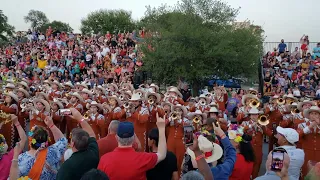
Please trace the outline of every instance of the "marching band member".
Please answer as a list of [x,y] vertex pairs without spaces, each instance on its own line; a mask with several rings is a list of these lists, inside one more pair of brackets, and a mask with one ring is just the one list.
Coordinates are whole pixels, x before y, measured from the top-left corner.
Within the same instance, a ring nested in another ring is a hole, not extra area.
[[283,118],[281,122],[280,120],[279,126],[281,126],[283,128],[293,128],[293,114],[291,112],[291,106],[292,108],[291,104],[297,101],[297,97],[296,99],[292,94],[288,94],[283,96],[285,101],[285,109],[283,113],[282,111],[283,115]]
[[30,89],[27,82],[22,81],[17,83],[17,88],[21,88],[26,90],[27,91],[31,90]]
[[109,127],[106,127],[106,123],[105,119],[103,115],[98,112],[104,109],[103,108],[102,105],[96,102],[97,101],[93,101],[89,104],[87,104],[87,108],[89,112],[87,112],[87,119],[86,119],[88,123],[92,128],[96,136],[96,139],[98,139],[102,138],[106,136],[106,129]]
[[249,112],[251,108],[250,105],[253,105],[252,102],[255,101],[257,102],[258,100],[257,96],[256,96],[252,94],[247,94],[242,96],[242,108],[241,106],[238,110],[237,120],[240,124],[244,121],[248,121],[250,119],[248,115]]
[[154,92],[158,93],[159,91],[159,86],[155,85],[157,84],[152,83],[149,87],[149,89],[150,89]]
[[186,107],[189,112],[195,112],[196,110],[196,99],[194,98],[190,98],[189,102],[186,102]]
[[192,122],[194,128],[194,132],[198,132],[201,131],[202,126],[206,123],[207,116],[208,115],[199,110],[197,110],[194,112],[189,114],[188,118],[190,122]]
[[51,88],[52,88],[50,93],[49,94],[49,100],[53,100],[53,98],[61,98],[62,96],[62,92],[58,89],[62,88],[61,82],[60,84],[59,82],[55,80],[55,82],[54,80],[51,84]]
[[116,84],[110,83],[112,84],[108,84],[106,85],[107,89],[107,96],[117,95],[118,93],[118,86]]
[[186,108],[180,104],[179,104],[172,106],[171,114],[169,118],[169,123],[167,127],[168,131],[167,145],[167,149],[175,154],[177,158],[177,163],[178,171],[179,175],[181,171],[181,167],[186,149],[184,142],[184,126],[188,126],[192,125],[192,122],[186,118],[188,113]]
[[[287,109],[285,105],[285,100],[276,95],[270,98],[271,103],[265,108],[265,114],[268,115],[269,115],[270,122],[267,127],[273,130],[273,133],[276,133],[276,129],[275,128],[280,125],[280,121],[281,122],[283,118],[283,114],[288,110],[285,109]],[[275,137],[274,136],[270,136],[269,139],[269,152],[273,150],[275,145],[277,141]]]
[[108,100],[109,104],[111,113],[111,120],[115,120],[124,121],[126,120],[126,113],[125,109],[121,109],[122,103],[119,98],[115,95],[114,95],[106,97],[108,98]]
[[121,91],[119,98],[123,104],[124,103],[126,102],[131,98],[132,94],[131,91],[127,91],[123,90],[124,91]]
[[210,102],[210,98],[209,98],[203,94],[201,94],[197,99],[198,103],[196,105],[196,109],[201,111],[202,112],[206,112],[210,110],[210,106],[208,105]]
[[65,83],[64,84],[64,92],[62,93],[62,97],[66,97],[67,94],[72,91],[73,88],[74,90],[74,85],[69,81]]
[[[102,105],[103,109],[103,114],[105,121],[105,125],[107,128],[107,130],[112,120],[112,117],[113,113],[108,103],[106,102],[105,101]],[[106,135],[108,135],[108,131],[106,131]]]
[[131,91],[131,93],[134,89],[133,85],[128,83],[123,83],[121,86],[121,90],[127,91]]
[[307,175],[308,171],[307,163],[310,160],[318,162],[320,161],[320,155],[319,157],[320,149],[320,108],[317,106],[313,106],[309,109],[305,109],[303,113],[306,120],[305,122],[299,124],[298,126],[298,130],[297,130],[301,138],[300,141],[303,151],[304,149],[305,155],[305,159],[304,164],[302,168],[302,173],[303,177]]
[[218,111],[217,106],[212,106],[208,112],[207,111],[208,115],[207,117],[210,118],[216,119],[219,123],[222,130],[226,132],[228,128],[228,123],[223,117],[219,116],[219,109]]
[[136,134],[138,138],[141,143],[141,146],[144,152],[147,148],[146,145],[147,138],[146,135],[147,125],[149,118],[149,112],[147,108],[148,107],[143,107],[142,100],[142,99],[139,94],[133,94],[130,100],[129,101],[129,108],[126,109],[126,114],[127,120],[133,123],[134,125],[135,134]]
[[[83,113],[84,112],[83,105],[82,105],[84,100],[83,99],[81,95],[77,92],[72,93],[71,91],[69,94],[69,98],[70,97],[68,104],[67,103],[66,108],[73,108],[77,109],[80,113]],[[69,116],[66,116],[65,118],[67,126],[67,129],[66,136],[70,142],[70,138],[69,136],[72,130],[73,129],[79,127],[79,125],[78,120],[74,119]]]
[[8,83],[5,87],[5,92],[11,92],[15,89],[15,85],[11,83]]
[[223,87],[217,87],[215,90],[215,100],[216,102],[219,106],[219,110],[223,112],[224,112],[226,108],[225,106],[228,100],[228,95],[225,88]]
[[159,116],[159,117],[163,117],[165,114],[164,110],[159,106],[158,105],[159,101],[160,103],[160,94],[157,93],[151,90],[146,93],[146,97],[144,98],[148,101],[147,102],[146,106],[149,112],[149,121],[147,125],[147,132],[152,129],[157,127],[156,124],[157,118],[156,120],[156,115],[158,112]]
[[133,94],[138,94],[144,102],[145,99],[146,91],[147,90],[142,89],[137,89],[133,91]]
[[22,88],[19,88],[15,91],[17,91],[18,101],[19,99],[18,103],[18,107],[19,111],[18,116],[18,120],[21,125],[23,129],[25,129],[27,124],[26,119],[30,118],[29,117],[29,114],[25,111],[22,112],[22,108],[20,107],[21,103],[23,103],[24,100],[28,100],[25,98],[29,98],[30,96],[30,95],[26,90]]
[[252,178],[254,179],[258,176],[260,167],[262,162],[263,150],[262,152],[263,139],[263,135],[272,136],[272,131],[266,126],[268,122],[269,121],[263,122],[263,123],[258,121],[259,115],[260,114],[261,114],[257,108],[253,107],[254,108],[251,108],[249,112],[249,116],[250,120],[248,121],[243,121],[241,125],[242,126],[244,127],[244,132],[252,136],[252,141],[251,141],[254,151],[256,159],[255,160],[252,174]]
[[54,98],[53,101],[50,102],[51,109],[51,113],[52,119],[57,128],[60,129],[63,134],[65,133],[66,127],[66,121],[65,121],[63,116],[60,116],[59,111],[59,109],[63,109],[64,107],[62,103],[63,102],[61,102],[56,98]]
[[107,93],[105,89],[100,85],[98,85],[95,89],[95,93],[97,94],[96,99],[98,103],[102,103],[107,102],[107,97],[105,96]]
[[168,94],[166,101],[168,101],[174,105],[175,105],[179,104],[184,105],[184,102],[182,98],[183,97],[181,93],[179,91],[177,87],[171,87],[170,89],[169,87]]
[[[11,121],[11,117],[10,114],[14,114],[17,115],[18,113],[18,96],[16,96],[13,92],[3,93],[4,97],[4,101],[1,105],[0,103],[0,111],[5,113],[6,115],[6,117],[0,117],[0,127],[3,135],[7,140],[7,144],[9,148],[12,148],[14,146],[15,134],[15,130],[14,125]],[[1,125],[2,123],[2,127]]]
[[88,89],[88,87],[86,83],[84,82],[79,83],[79,81],[76,85],[76,88],[80,91],[82,91],[84,89]]
[[315,106],[315,103],[309,100],[304,100],[303,102],[299,102],[297,106],[297,108],[299,111],[299,117],[295,118],[294,121],[294,126],[297,127],[298,127],[299,124],[305,122],[304,114],[305,110],[307,110],[311,108],[313,106]]
[[50,109],[50,105],[49,104],[46,100],[37,98],[36,97],[33,101],[33,105],[32,107],[28,107],[27,110],[30,110],[29,114],[30,118],[30,129],[35,126],[41,126],[46,128],[49,133],[49,136],[51,140],[52,141],[48,143],[50,144],[52,144],[54,143],[54,139],[53,135],[50,130],[46,125],[44,122],[44,119],[48,116],[49,116]]
[[82,103],[84,104],[82,104],[84,108],[84,111],[88,110],[86,109],[85,108],[87,104],[92,102],[92,99],[93,95],[92,91],[89,90],[84,88],[85,89],[81,89],[83,90],[78,93],[81,93],[82,99],[83,97],[83,101]]
[[37,92],[36,95],[37,98],[47,100],[45,101],[49,101],[49,97],[48,94],[47,94],[43,92]]

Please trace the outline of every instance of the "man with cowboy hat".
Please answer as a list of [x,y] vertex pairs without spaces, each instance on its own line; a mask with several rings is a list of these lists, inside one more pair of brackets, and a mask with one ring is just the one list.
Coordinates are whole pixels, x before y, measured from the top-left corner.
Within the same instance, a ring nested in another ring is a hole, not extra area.
[[177,87],[172,87],[168,89],[168,96],[166,100],[175,105],[179,104],[184,105],[184,102],[182,98],[183,98],[182,94],[180,92]]
[[116,84],[112,83],[106,85],[107,89],[107,96],[118,95],[118,86]]
[[248,113],[250,110],[251,109],[250,104],[252,100],[258,101],[258,100],[257,96],[256,96],[252,94],[247,94],[243,96],[242,97],[242,105],[238,110],[237,120],[240,124],[241,123],[244,121],[248,121],[249,119]]
[[190,126],[192,125],[192,121],[191,121],[186,118],[188,113],[187,109],[183,106],[181,104],[177,104],[172,106],[171,113],[168,119],[167,132],[168,132],[167,145],[167,149],[175,154],[177,158],[177,164],[179,174],[181,171],[181,167],[184,156],[186,149],[184,142],[184,126]]
[[[161,99],[160,94],[159,94],[151,90],[146,93],[146,97],[145,98],[147,101],[146,106],[149,112],[149,120],[147,124],[147,131],[145,132],[149,132],[152,129],[157,127],[156,122],[157,121],[156,116],[157,112],[159,116],[162,117],[166,114],[165,113],[161,106],[158,105],[158,102],[159,104]],[[147,145],[147,140],[146,143]]]
[[224,86],[220,87],[216,87],[215,90],[215,100],[219,107],[219,110],[223,112],[225,112],[226,106],[225,106],[228,101],[228,95],[225,88],[224,87]]
[[[77,109],[80,113],[83,113],[84,111],[82,103],[83,103],[83,99],[81,95],[77,92],[72,93],[71,91],[69,94],[70,100],[69,98],[69,102],[66,106],[66,108],[73,108]],[[79,127],[79,125],[78,120],[74,119],[73,118],[69,116],[65,116],[66,124],[67,124],[67,128],[66,137],[70,140],[69,134],[71,133],[72,129]]]
[[139,94],[133,94],[131,98],[130,100],[129,98],[129,104],[130,104],[128,109],[126,109],[126,116],[128,121],[133,123],[135,132],[141,143],[141,146],[144,152],[148,148],[146,147],[147,135],[146,137],[147,129],[147,125],[149,118],[149,112],[147,107],[143,107],[142,104],[142,99]]
[[201,110],[196,110],[196,111],[191,113],[188,115],[188,119],[192,122],[194,129],[195,127],[194,131],[197,132],[201,130],[202,125],[206,123],[207,115],[207,114],[200,111]]
[[102,138],[106,136],[106,128],[107,130],[105,119],[103,115],[98,112],[103,110],[103,106],[95,101],[93,101],[89,104],[87,104],[87,108],[89,112],[88,115],[90,116],[86,120],[92,128],[96,136],[96,139],[98,139]]
[[307,120],[304,122],[299,124],[297,130],[301,138],[300,140],[301,146],[305,153],[305,162],[302,168],[302,176],[306,176],[308,172],[307,162],[310,160],[318,162],[320,161],[320,155],[319,157],[320,149],[320,108],[317,106],[313,106],[309,109],[307,109],[303,111],[304,116]]
[[106,96],[105,95],[107,94],[105,89],[100,85],[98,85],[95,89],[95,93],[97,94],[95,98],[97,102],[102,104],[103,103],[108,101]]
[[120,108],[122,107],[122,103],[120,99],[115,95],[111,95],[113,96],[109,96],[107,97],[108,99],[111,115],[110,113],[111,119],[111,120],[115,120],[124,121],[126,120],[126,113],[125,109]]
[[55,80],[56,81],[51,82],[51,85],[50,83],[52,90],[51,88],[51,92],[49,94],[49,99],[52,100],[54,99],[52,98],[61,98],[62,96],[62,92],[58,89],[62,88],[62,87],[61,83]]
[[210,110],[210,106],[207,104],[209,104],[211,100],[206,95],[202,94],[197,98],[196,99],[198,103],[196,105],[196,109],[201,111],[202,112],[206,112]]
[[159,92],[159,86],[155,85],[157,84],[152,83],[151,85],[150,83],[149,89],[152,89],[154,93],[155,91],[156,93]]
[[283,128],[292,128],[293,126],[293,116],[294,116],[291,112],[291,111],[292,106],[290,105],[298,101],[297,98],[296,98],[291,94],[287,94],[289,95],[284,95],[284,98],[286,103],[285,107],[286,105],[285,111],[283,113],[283,119],[284,120],[280,121],[279,125]]
[[26,125],[26,119],[30,118],[29,117],[29,114],[25,111],[22,112],[22,108],[20,106],[23,100],[28,100],[25,98],[29,98],[30,94],[24,89],[23,88],[20,88],[16,89],[16,90],[19,101],[18,102],[19,113],[18,114],[18,120],[20,123],[23,129],[25,129]]
[[249,112],[249,116],[250,120],[248,121],[243,121],[241,125],[242,126],[244,127],[244,132],[252,136],[252,144],[255,154],[256,160],[255,160],[253,169],[252,176],[253,179],[257,177],[259,173],[260,165],[261,167],[263,153],[262,149],[263,141],[263,135],[272,136],[272,130],[266,127],[268,126],[258,124],[258,120],[259,116],[261,113],[257,108],[253,107],[254,108],[251,108]]
[[20,88],[25,89],[27,91],[31,90],[30,89],[27,83],[23,81],[17,83],[17,87]]
[[89,90],[85,88],[83,89],[81,89],[83,90],[78,92],[82,94],[81,95],[83,99],[82,106],[83,104],[84,110],[87,110],[86,107],[87,104],[92,102],[92,99],[93,95],[92,91]]
[[66,122],[64,118],[64,117],[59,114],[59,109],[64,109],[64,105],[63,104],[59,99],[55,98],[54,97],[53,101],[50,101],[51,110],[50,114],[51,112],[52,119],[55,125],[60,129],[63,134],[65,133],[66,127]]
[[68,96],[70,91],[72,91],[73,88],[74,90],[74,85],[69,81],[65,83],[64,84],[64,92],[62,93],[62,97],[64,97]]

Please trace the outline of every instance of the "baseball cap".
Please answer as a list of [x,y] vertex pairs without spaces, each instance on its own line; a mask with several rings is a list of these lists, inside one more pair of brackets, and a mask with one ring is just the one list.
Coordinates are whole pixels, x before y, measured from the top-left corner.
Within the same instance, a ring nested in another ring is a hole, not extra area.
[[299,141],[299,135],[297,131],[291,128],[283,128],[279,126],[276,129],[279,134],[283,135],[286,139],[286,140],[292,144],[293,144]]
[[134,127],[132,123],[130,122],[121,122],[118,127],[117,134],[120,138],[129,138],[133,136],[134,134]]

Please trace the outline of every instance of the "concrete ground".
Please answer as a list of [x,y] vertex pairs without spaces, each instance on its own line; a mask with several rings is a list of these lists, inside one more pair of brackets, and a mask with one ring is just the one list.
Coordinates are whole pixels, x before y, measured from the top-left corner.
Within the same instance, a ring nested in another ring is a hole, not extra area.
[[263,146],[263,157],[262,162],[259,173],[260,176],[265,174],[266,170],[266,166],[265,166],[267,158],[268,152],[269,154],[268,149],[268,143],[264,143]]

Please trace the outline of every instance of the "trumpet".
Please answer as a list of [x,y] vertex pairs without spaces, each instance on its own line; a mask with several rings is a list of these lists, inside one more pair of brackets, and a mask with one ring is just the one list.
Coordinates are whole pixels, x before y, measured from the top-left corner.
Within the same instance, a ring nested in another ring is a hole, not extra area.
[[122,93],[119,97],[120,100],[123,101],[125,97]]
[[108,87],[106,90],[106,91],[111,92],[111,89]]
[[258,124],[259,124],[263,126],[265,126],[269,124],[269,121],[268,116],[264,115],[260,115],[258,119]]
[[142,92],[138,92],[138,94],[141,98],[143,95],[143,93]]
[[151,105],[155,103],[153,99],[151,98],[149,98],[148,101],[149,104]]
[[288,103],[286,104],[290,104],[290,105],[294,103],[296,101],[290,100],[285,101]]
[[89,119],[89,114],[90,112],[88,111],[90,110],[86,111],[84,115],[83,114],[84,119]]
[[257,95],[257,92],[253,91],[250,91],[250,94],[255,95]]
[[66,93],[65,96],[68,97],[71,95],[68,93]]
[[296,114],[300,113],[300,110],[298,108],[294,108],[291,110],[291,114],[295,115]]
[[250,102],[249,106],[252,108],[254,107],[257,108],[260,106],[260,102],[256,99],[252,99]]
[[26,103],[22,103],[20,104],[21,112],[24,112],[26,107],[27,107]]
[[277,98],[277,104],[280,105],[284,105],[285,104],[285,100],[283,98],[279,98],[278,100]]
[[202,101],[201,100],[200,105],[204,106],[205,104],[206,106],[206,102]]
[[2,120],[3,122],[4,120],[4,124],[6,124],[12,121],[11,116],[11,114],[6,113],[1,110],[0,111],[0,117]]
[[131,105],[129,104],[131,103],[128,102],[124,103],[123,107],[126,109],[129,109]]
[[199,117],[195,117],[194,116],[193,121],[195,124],[199,124],[201,120],[201,118]]
[[178,114],[175,112],[174,112],[169,116],[174,120],[176,120],[178,118]]

